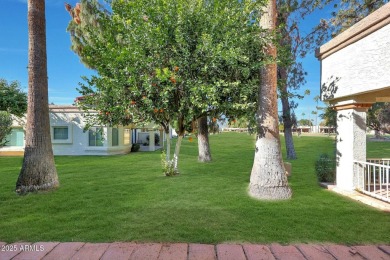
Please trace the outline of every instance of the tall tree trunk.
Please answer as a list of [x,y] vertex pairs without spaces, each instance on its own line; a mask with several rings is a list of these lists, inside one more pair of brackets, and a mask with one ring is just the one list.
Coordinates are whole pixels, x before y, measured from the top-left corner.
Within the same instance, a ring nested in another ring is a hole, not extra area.
[[208,127],[207,116],[204,116],[198,119],[198,160],[201,162],[210,162],[211,160],[211,153],[209,145],[209,136]]
[[16,191],[21,194],[33,191],[53,189],[59,185],[57,173],[54,160],[51,141],[48,102],[48,88],[47,67],[45,17],[45,0],[28,0],[28,19],[29,41],[29,59],[28,72],[29,76],[28,93],[28,105],[26,131],[26,144],[22,169],[16,184]]
[[[254,161],[250,179],[249,194],[255,198],[273,200],[287,199],[291,197],[292,192],[288,184],[282,159],[281,153],[281,149],[278,126],[277,103],[277,80],[276,47],[272,44],[268,44],[265,54],[275,60],[265,65],[261,70],[261,82],[258,93],[257,124],[257,136]],[[262,15],[260,23],[263,28],[268,29],[270,33],[275,29],[276,19],[276,0],[270,0]]]
[[287,159],[291,159],[292,160],[297,159],[294,145],[293,140],[292,132],[292,128],[291,111],[288,96],[287,84],[288,76],[287,70],[285,68],[281,67],[280,69],[279,67],[279,74],[282,84],[280,88],[282,108],[283,114],[284,134],[286,148],[287,154]]

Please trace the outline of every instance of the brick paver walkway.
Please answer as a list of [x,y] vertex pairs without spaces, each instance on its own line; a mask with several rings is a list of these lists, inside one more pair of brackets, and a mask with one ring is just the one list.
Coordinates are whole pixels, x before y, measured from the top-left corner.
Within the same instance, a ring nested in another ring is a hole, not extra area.
[[262,245],[258,244],[222,244],[214,245],[198,244],[176,243],[106,243],[93,243],[71,242],[64,243],[52,242],[22,243],[7,244],[0,241],[0,260],[7,260],[11,259],[20,260],[36,260],[41,259],[48,260],[83,259],[92,260],[96,259],[107,260],[133,259],[138,260],[206,260],[210,259],[219,260],[257,260],[264,259],[297,260],[312,259],[316,260],[327,259],[339,259],[343,260],[356,259],[370,259],[374,260],[385,259],[390,260],[390,245],[348,246],[329,244],[325,245],[313,244],[279,245],[281,244]]

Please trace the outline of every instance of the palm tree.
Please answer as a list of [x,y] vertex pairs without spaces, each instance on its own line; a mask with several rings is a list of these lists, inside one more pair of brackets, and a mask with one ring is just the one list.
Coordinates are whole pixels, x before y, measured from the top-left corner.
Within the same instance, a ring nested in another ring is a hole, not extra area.
[[28,20],[29,42],[29,56],[28,73],[29,77],[28,86],[28,102],[26,132],[26,143],[23,164],[16,185],[16,192],[22,194],[33,191],[53,189],[59,185],[57,173],[54,160],[51,141],[48,102],[48,86],[46,45],[45,10],[45,0],[28,0]]
[[[250,179],[249,194],[255,198],[272,200],[287,199],[291,197],[292,192],[288,184],[282,159],[281,152],[281,146],[279,136],[277,106],[277,72],[276,57],[277,49],[271,42],[266,49],[266,54],[272,58],[272,62],[267,63],[261,70],[261,82],[258,93],[257,116],[257,136],[254,161]],[[269,0],[268,4],[264,11],[260,22],[263,28],[272,32],[276,26],[276,0]]]

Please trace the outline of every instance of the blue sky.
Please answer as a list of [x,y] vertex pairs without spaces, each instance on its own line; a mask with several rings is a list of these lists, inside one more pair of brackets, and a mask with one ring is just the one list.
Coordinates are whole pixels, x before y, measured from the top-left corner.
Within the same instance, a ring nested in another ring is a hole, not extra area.
[[[64,0],[46,0],[47,51],[48,59],[49,95],[49,101],[58,104],[72,104],[74,100],[79,94],[77,90],[78,83],[82,81],[81,76],[88,76],[94,73],[85,67],[79,60],[77,56],[70,50],[70,38],[66,30],[70,17],[64,7]],[[0,19],[0,30],[1,34],[0,47],[0,77],[9,81],[18,80],[27,92],[28,78],[27,69],[28,57],[27,4],[27,0],[0,0],[2,4],[2,9]],[[299,105],[295,112],[298,118],[302,118],[302,113],[305,113],[305,118],[307,119],[316,106],[314,97],[319,94],[320,82],[320,65],[313,53],[309,53],[303,61],[304,67],[308,73],[306,86],[301,87],[300,92],[304,92],[308,88],[312,94],[298,101]],[[311,16],[307,23],[310,25],[304,27],[309,29],[313,25],[318,22],[324,13],[318,11],[317,14]],[[74,7],[78,0],[66,0]],[[278,109],[281,110],[280,104]]]

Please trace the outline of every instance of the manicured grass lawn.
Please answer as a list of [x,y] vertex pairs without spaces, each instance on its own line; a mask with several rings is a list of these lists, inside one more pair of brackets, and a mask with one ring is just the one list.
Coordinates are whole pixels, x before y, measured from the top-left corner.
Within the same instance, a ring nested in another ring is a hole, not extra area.
[[390,141],[379,142],[375,141],[368,141],[367,144],[367,152],[368,150],[367,158],[390,158]]
[[[203,164],[197,162],[197,141],[191,142],[184,140],[179,164],[182,174],[176,177],[163,177],[160,167],[160,152],[146,153],[135,153],[121,156],[101,157],[55,157],[61,185],[55,192],[18,196],[14,192],[14,186],[22,163],[22,158],[0,157],[0,241],[12,242],[21,240],[26,241],[134,241],[215,243],[224,242],[292,243],[299,242],[332,242],[348,244],[375,243],[390,243],[390,215],[337,195],[318,186],[314,172],[314,161],[323,152],[332,152],[333,140],[326,137],[312,137],[302,136],[295,141],[299,159],[292,162],[293,171],[289,181],[294,193],[292,200],[279,202],[261,202],[248,197],[247,190],[254,152],[254,138],[245,134],[225,133],[210,137],[213,163]],[[368,143],[368,157],[390,157],[389,143]]]

